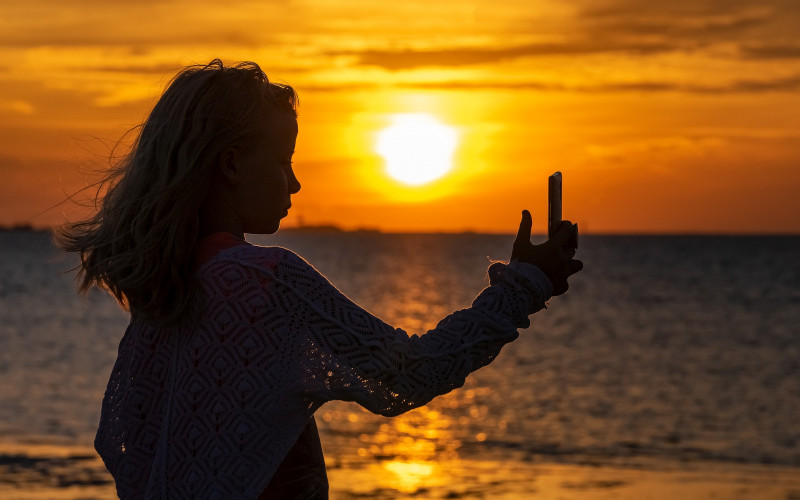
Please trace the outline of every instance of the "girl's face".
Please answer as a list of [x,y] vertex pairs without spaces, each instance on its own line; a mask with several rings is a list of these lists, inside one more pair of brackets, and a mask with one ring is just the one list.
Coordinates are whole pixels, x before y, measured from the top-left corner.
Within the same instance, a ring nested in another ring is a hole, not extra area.
[[240,152],[238,159],[239,180],[237,188],[236,211],[245,233],[272,234],[278,230],[281,219],[287,216],[291,203],[290,196],[298,192],[301,187],[292,169],[292,161],[298,130],[296,118],[288,113],[271,116],[266,122],[266,132],[252,149]]

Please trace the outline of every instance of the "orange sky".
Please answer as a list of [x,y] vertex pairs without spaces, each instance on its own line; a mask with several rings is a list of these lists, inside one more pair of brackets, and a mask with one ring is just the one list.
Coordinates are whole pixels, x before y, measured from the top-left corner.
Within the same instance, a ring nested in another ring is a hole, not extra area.
[[[124,131],[142,120],[170,77],[182,66],[220,57],[227,62],[255,60],[273,79],[295,85],[300,95],[300,134],[294,166],[303,186],[284,225],[333,223],[347,228],[372,227],[389,230],[514,232],[522,207],[533,211],[535,228],[545,228],[547,174],[560,169],[566,178],[564,216],[580,222],[583,232],[800,233],[800,41],[800,4],[796,1],[676,0],[666,3],[638,0],[454,0],[387,2],[355,0],[234,1],[222,3],[191,0],[133,2],[3,0],[0,21],[0,224],[29,223],[40,225],[59,223],[76,211],[69,202],[46,211],[89,181],[84,172],[106,165],[110,149]],[[387,177],[383,160],[375,151],[375,138],[397,113],[428,113],[457,130],[459,140],[450,174],[418,189],[403,186]]]

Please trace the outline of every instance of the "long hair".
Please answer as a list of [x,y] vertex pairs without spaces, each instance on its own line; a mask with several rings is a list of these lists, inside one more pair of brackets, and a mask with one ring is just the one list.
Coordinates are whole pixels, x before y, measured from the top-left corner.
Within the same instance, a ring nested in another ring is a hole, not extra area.
[[188,66],[174,77],[144,123],[138,127],[138,133],[129,152],[113,165],[99,184],[95,202],[96,213],[87,219],[66,224],[55,231],[56,244],[64,251],[80,253],[77,280],[79,292],[85,293],[94,285],[109,291],[122,307],[130,310],[133,318],[168,326],[182,323],[193,318],[203,300],[198,281],[193,276],[192,262],[199,234],[199,211],[210,187],[213,170],[221,153],[229,147],[249,148],[256,142],[260,124],[269,113],[291,113],[296,117],[297,95],[291,87],[270,82],[259,66],[251,61],[226,68],[218,58],[205,65]]

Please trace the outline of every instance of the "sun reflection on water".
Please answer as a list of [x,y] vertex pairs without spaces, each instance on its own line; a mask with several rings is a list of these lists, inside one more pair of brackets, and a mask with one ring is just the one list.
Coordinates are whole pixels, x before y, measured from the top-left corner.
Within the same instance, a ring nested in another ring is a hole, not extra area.
[[382,464],[383,469],[384,469],[392,474],[387,482],[396,489],[403,492],[413,492],[426,483],[429,478],[434,475],[438,468],[437,464],[430,462],[413,462],[389,461]]
[[[440,396],[427,405],[389,419],[375,415],[355,405],[342,402],[329,402],[318,414],[327,461],[333,471],[347,470],[349,489],[365,495],[375,495],[379,498],[403,498],[391,496],[390,491],[404,495],[418,495],[438,489],[457,492],[469,486],[453,480],[463,468],[462,454],[468,457],[497,437],[497,416],[490,415],[487,399],[492,396],[492,389],[468,379],[462,388]],[[386,318],[390,323],[411,333],[420,333],[436,326],[435,320],[471,301],[471,296],[457,296],[448,292],[419,267],[407,266],[383,283],[374,296],[378,298],[374,307],[386,312]],[[400,241],[407,255],[425,254],[426,259],[440,262],[440,269],[453,269],[452,252],[445,254],[427,244],[427,239]]]

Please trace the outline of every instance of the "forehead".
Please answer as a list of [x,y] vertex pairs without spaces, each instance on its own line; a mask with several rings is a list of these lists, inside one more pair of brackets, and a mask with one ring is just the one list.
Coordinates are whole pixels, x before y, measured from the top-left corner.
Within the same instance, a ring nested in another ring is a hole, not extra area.
[[298,126],[296,117],[291,114],[285,113],[280,113],[269,115],[262,120],[261,127],[261,133],[267,142],[274,146],[289,146],[294,147],[295,142],[298,132]]

